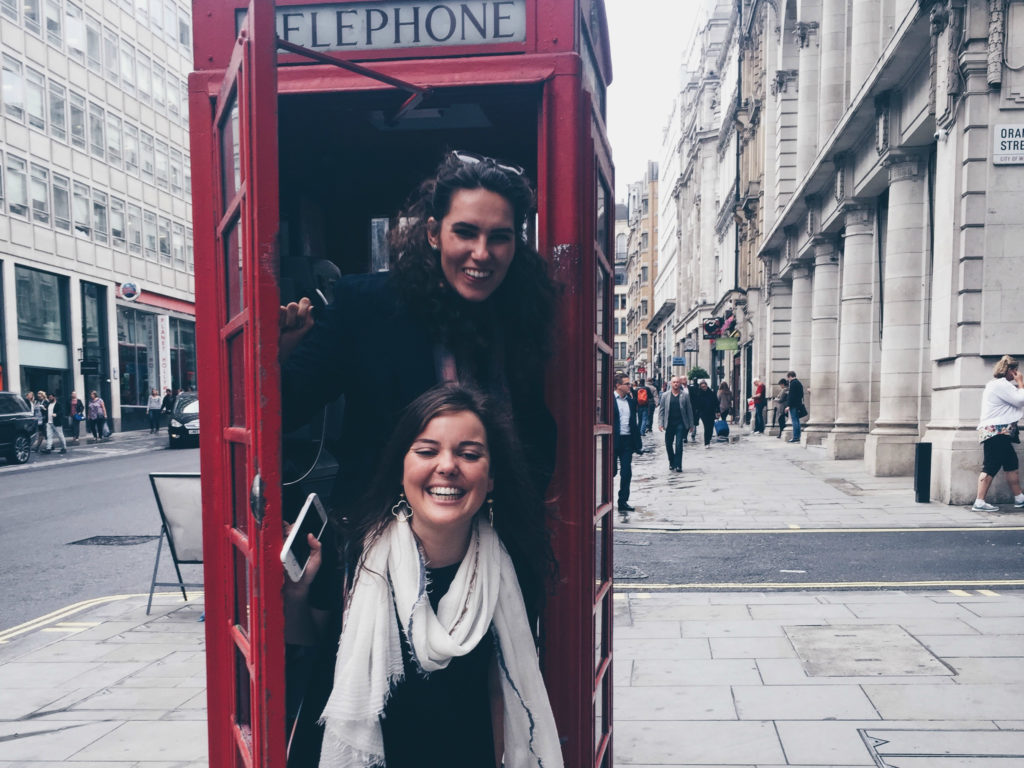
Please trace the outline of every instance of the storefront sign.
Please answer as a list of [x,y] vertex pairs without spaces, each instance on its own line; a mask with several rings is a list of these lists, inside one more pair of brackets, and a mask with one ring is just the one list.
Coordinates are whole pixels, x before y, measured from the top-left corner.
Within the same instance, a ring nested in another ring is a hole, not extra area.
[[167,388],[172,387],[172,379],[170,357],[170,334],[169,315],[157,315],[157,333],[160,391],[162,395]]
[[[285,41],[314,50],[371,50],[439,46],[493,45],[526,41],[526,0],[396,0],[391,2],[364,2],[339,5],[281,6],[276,9],[277,36]],[[244,18],[245,10],[239,10],[237,24]]]
[[686,357],[672,357],[672,366],[686,366]]
[[734,337],[728,337],[724,338],[721,338],[714,340],[714,348],[719,351],[726,350],[738,350],[739,346],[739,339]]
[[1005,124],[993,126],[993,164],[1024,164],[1024,124]]
[[141,295],[141,290],[138,284],[134,282],[124,282],[119,285],[118,290],[118,294],[120,298],[130,301],[136,300]]

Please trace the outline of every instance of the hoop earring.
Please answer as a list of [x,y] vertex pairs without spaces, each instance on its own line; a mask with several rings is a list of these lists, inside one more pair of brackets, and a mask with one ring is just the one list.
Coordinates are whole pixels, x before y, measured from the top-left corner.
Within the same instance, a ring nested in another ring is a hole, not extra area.
[[494,528],[494,519],[493,498],[487,498],[488,512],[488,516],[490,527]]
[[398,520],[402,522],[406,522],[413,517],[413,511],[406,499],[403,492],[401,491],[399,499],[393,506],[391,510],[392,515]]

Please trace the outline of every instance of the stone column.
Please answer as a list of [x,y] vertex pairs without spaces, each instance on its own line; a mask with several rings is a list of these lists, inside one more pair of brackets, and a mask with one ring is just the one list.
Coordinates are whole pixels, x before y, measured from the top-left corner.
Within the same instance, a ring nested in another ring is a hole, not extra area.
[[842,266],[842,290],[840,308],[839,356],[836,423],[827,440],[828,455],[834,459],[863,458],[865,440],[869,427],[870,375],[873,319],[872,303],[875,244],[874,230],[875,208],[873,203],[854,201],[844,205],[845,233]]
[[811,269],[806,262],[797,262],[790,270],[792,293],[789,368],[797,373],[798,378],[808,381],[808,372],[810,368],[811,350]]
[[912,473],[914,461],[914,445],[919,439],[919,405],[922,370],[921,325],[921,306],[924,298],[922,252],[925,246],[926,192],[918,156],[893,153],[885,160],[889,171],[889,201],[882,303],[882,341],[881,346],[879,416],[865,443],[865,461],[872,474],[885,476],[906,475]]
[[838,123],[845,108],[846,48],[846,0],[822,0],[819,34],[820,44],[820,74],[818,116],[818,135],[817,144],[819,151],[825,146],[826,141]]
[[807,174],[817,154],[818,144],[818,106],[819,70],[818,3],[808,2],[801,5],[800,11],[801,19],[797,22],[795,32],[799,49],[797,109],[797,146],[796,183],[798,187]]
[[[790,283],[775,276],[770,280],[768,304],[769,320],[769,347],[768,354],[766,391],[774,396],[777,381],[784,377],[789,368],[790,356],[792,291]],[[773,425],[778,422],[772,418],[771,410],[775,407],[772,402],[765,418]],[[778,435],[778,429],[774,425],[769,434]]]
[[822,443],[833,428],[836,415],[836,395],[838,360],[837,352],[839,309],[839,267],[835,241],[832,237],[820,236],[813,240],[814,260],[813,286],[811,319],[810,371],[805,381],[809,381],[809,421],[802,435],[806,444],[817,445]]
[[880,12],[881,0],[857,0],[851,3],[851,52],[850,75],[851,99],[859,92],[878,60],[880,53]]

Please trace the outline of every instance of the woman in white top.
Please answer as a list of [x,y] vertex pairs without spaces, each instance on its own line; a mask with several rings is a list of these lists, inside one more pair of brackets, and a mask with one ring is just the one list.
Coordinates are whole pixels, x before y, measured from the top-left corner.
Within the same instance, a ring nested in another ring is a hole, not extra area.
[[992,379],[984,389],[978,431],[984,452],[983,469],[978,481],[977,497],[973,506],[974,511],[998,512],[1000,508],[983,500],[997,472],[1003,469],[1014,497],[1014,509],[1024,509],[1024,494],[1021,487],[1018,470],[1019,463],[1013,443],[1019,443],[1018,423],[1024,415],[1024,377],[1019,370],[1019,362],[1014,358],[1005,354],[995,366]]

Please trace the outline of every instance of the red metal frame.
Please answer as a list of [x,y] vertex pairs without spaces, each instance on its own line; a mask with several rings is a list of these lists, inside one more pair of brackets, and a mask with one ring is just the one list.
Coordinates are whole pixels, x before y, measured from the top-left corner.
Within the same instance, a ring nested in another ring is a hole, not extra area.
[[[190,94],[199,353],[205,376],[204,417],[216,427],[203,433],[206,583],[229,588],[207,590],[208,689],[211,766],[284,766],[283,617],[280,602],[280,398],[277,361],[278,266],[275,247],[278,219],[277,94],[380,91],[383,84],[327,64],[313,64],[275,54],[273,0],[253,0],[244,31],[235,38],[233,2],[194,0],[196,73],[190,77]],[[557,507],[554,541],[561,577],[543,622],[545,674],[568,766],[611,766],[611,653],[612,611],[611,438],[608,417],[612,370],[613,217],[613,176],[603,122],[584,87],[580,26],[597,18],[599,75],[610,82],[602,0],[528,0],[527,43],[516,48],[441,48],[362,52],[358,58],[390,76],[432,88],[541,84],[537,126],[538,245],[565,290],[559,312],[557,367],[549,378],[547,400],[558,421],[558,460],[551,492]],[[222,198],[218,124],[239,72],[243,183],[228,207],[210,204]],[[225,250],[236,208],[243,224],[244,309],[234,318],[226,318]],[[234,399],[228,343],[245,333],[245,426],[231,425]],[[240,483],[231,463],[241,445],[246,453],[246,483],[258,472],[264,481],[265,516],[261,527],[248,518],[248,485]],[[248,683],[252,714],[251,735],[235,723],[240,691],[234,678]],[[607,182],[605,243],[595,243],[598,174]],[[236,623],[237,589],[250,589],[250,633]],[[597,333],[597,276],[604,275],[604,329]],[[237,553],[244,554],[249,576],[236,572]],[[315,0],[285,0],[281,5],[316,5]],[[595,731],[595,705],[604,715]],[[599,382],[597,357],[604,359]],[[235,664],[245,658],[245,675]],[[594,441],[605,443],[600,457]],[[597,391],[604,393],[599,412]],[[238,515],[249,521],[239,528]]]

